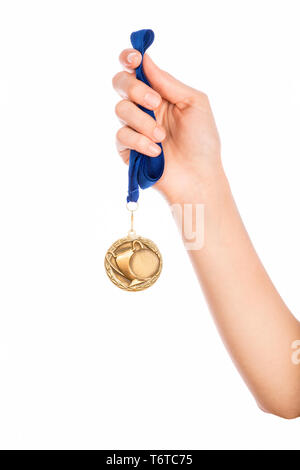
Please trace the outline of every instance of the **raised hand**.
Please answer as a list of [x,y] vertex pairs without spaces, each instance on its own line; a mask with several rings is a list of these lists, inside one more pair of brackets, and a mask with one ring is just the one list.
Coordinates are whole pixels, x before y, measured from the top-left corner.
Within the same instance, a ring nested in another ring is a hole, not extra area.
[[[139,152],[154,158],[161,152],[157,142],[162,142],[165,156],[165,170],[162,177],[155,186],[159,189],[170,202],[180,202],[187,190],[210,178],[221,169],[220,148],[220,142],[214,119],[207,96],[203,93],[192,88],[182,83],[155,65],[149,56],[145,54],[143,64],[145,73],[152,88],[136,79],[134,69],[141,63],[141,55],[136,49],[126,49],[120,55],[120,62],[126,70],[116,74],[113,79],[113,86],[122,98],[116,107],[116,114],[124,125],[117,133],[117,148],[124,162],[128,164],[130,149],[134,149]],[[137,105],[141,105],[154,111],[157,121],[139,109]]]

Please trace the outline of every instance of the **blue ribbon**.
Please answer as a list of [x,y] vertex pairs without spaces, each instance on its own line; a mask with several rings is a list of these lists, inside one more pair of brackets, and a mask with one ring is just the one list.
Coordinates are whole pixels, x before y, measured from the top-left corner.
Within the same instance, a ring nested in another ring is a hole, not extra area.
[[[139,197],[139,187],[142,189],[146,189],[156,183],[162,175],[164,170],[164,156],[161,143],[157,144],[161,147],[161,152],[159,156],[155,157],[148,157],[134,150],[130,151],[129,170],[128,193],[127,202],[137,202]],[[151,86],[147,79],[143,70],[143,58],[145,52],[153,42],[154,38],[154,32],[148,29],[144,29],[132,33],[130,38],[133,48],[139,51],[142,56],[142,62],[136,70],[136,78],[140,80],[149,86]],[[139,105],[139,108],[155,119],[154,112]]]

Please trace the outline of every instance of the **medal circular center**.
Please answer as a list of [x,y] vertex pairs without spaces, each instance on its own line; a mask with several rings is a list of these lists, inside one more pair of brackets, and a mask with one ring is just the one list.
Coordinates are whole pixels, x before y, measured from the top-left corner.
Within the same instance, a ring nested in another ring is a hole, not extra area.
[[131,271],[135,274],[136,278],[140,279],[144,279],[148,278],[152,276],[157,272],[159,265],[159,260],[156,254],[150,250],[146,249],[140,249],[132,254],[130,261],[130,265]]

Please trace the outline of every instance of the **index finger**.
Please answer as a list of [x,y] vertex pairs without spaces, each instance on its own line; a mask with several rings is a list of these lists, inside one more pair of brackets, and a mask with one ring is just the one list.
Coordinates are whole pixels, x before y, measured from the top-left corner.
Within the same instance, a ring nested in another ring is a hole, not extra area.
[[131,72],[139,66],[141,62],[142,57],[140,52],[138,50],[130,48],[131,49],[126,49],[122,51],[119,57],[120,62],[125,69],[130,72]]

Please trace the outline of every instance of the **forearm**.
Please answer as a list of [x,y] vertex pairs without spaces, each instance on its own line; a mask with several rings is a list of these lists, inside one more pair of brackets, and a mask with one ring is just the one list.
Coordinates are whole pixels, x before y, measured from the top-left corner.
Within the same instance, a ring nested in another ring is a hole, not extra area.
[[204,204],[204,246],[197,250],[190,250],[189,254],[215,320],[225,343],[234,361],[260,406],[267,411],[287,417],[300,416],[300,365],[295,365],[291,360],[292,352],[291,345],[295,340],[300,339],[300,325],[290,312],[277,292],[260,261],[244,227],[235,204],[224,172],[220,170],[202,182],[200,178],[198,186],[193,184],[188,196],[180,195],[180,201],[170,201],[182,203]]

